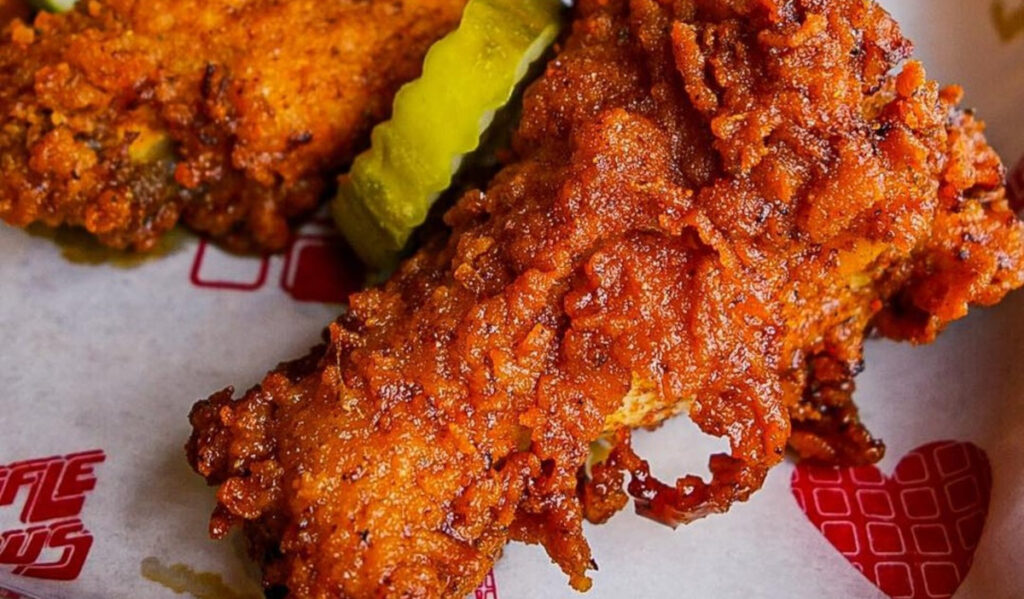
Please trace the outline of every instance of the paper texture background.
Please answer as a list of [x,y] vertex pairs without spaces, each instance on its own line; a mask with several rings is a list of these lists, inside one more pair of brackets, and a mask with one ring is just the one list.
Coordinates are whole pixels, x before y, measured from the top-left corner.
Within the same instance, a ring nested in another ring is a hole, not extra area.
[[[310,235],[291,255],[268,260],[230,258],[209,247],[197,266],[198,240],[186,235],[173,253],[132,268],[70,263],[52,241],[0,226],[0,464],[100,449],[107,458],[95,467],[96,482],[79,516],[95,539],[83,570],[75,582],[50,582],[17,575],[0,565],[0,586],[45,598],[165,598],[179,596],[142,576],[142,562],[186,565],[198,571],[219,573],[240,598],[259,596],[236,542],[210,542],[205,533],[214,495],[185,463],[182,447],[190,430],[185,416],[194,401],[228,385],[247,388],[278,362],[304,354],[339,310],[336,304],[295,301],[306,292],[321,298],[325,290],[299,289],[306,264],[315,272],[322,230]],[[890,474],[902,455],[925,443],[945,439],[974,442],[989,454],[994,482],[989,516],[973,567],[956,596],[1000,599],[1024,596],[1024,368],[1024,293],[1015,294],[997,308],[977,312],[951,328],[934,346],[918,348],[881,341],[870,341],[857,395],[866,423],[887,442],[888,454],[879,469]],[[790,491],[791,462],[779,466],[750,502],[673,532],[626,511],[588,533],[601,570],[594,575],[593,599],[636,597],[760,598],[883,597],[807,520]],[[933,79],[964,84],[967,102],[990,124],[990,139],[1011,167],[1024,155],[1024,2],[1017,0],[890,0],[885,3],[901,21]],[[576,597],[540,548],[512,545],[495,570],[497,595],[504,599]],[[669,479],[686,471],[706,472],[706,456],[723,443],[698,436],[687,422],[677,421],[656,432],[639,434],[640,454],[651,456],[655,473]],[[0,506],[0,531],[20,529],[19,515],[28,488],[10,506]],[[216,289],[217,281],[259,289]],[[994,5],[1004,8],[999,21]]]

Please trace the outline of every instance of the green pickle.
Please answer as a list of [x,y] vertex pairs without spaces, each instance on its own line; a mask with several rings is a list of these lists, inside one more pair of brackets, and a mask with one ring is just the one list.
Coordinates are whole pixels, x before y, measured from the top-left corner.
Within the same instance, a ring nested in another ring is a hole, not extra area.
[[74,6],[77,0],[30,0],[30,4],[37,9],[52,12],[65,12],[71,10]]
[[497,111],[509,101],[519,81],[555,39],[560,27],[563,6],[559,0],[468,0],[459,28],[432,46],[425,59],[421,77],[401,88],[395,97],[391,119],[372,130],[371,148],[356,158],[349,173],[340,179],[338,194],[333,203],[333,213],[338,226],[361,258],[370,265],[381,269],[391,267],[415,228],[424,222],[432,203],[448,188],[465,155],[475,150]]

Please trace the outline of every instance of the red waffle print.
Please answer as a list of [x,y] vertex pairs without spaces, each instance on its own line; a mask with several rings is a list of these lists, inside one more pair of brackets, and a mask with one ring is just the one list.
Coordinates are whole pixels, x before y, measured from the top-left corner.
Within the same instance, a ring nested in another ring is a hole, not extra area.
[[337,235],[306,235],[297,237],[285,255],[280,286],[296,300],[300,301],[330,303],[343,303],[350,293],[358,288],[360,271],[357,260],[342,239]]
[[892,477],[886,477],[874,466],[841,469],[800,465],[794,472],[790,485],[798,504],[826,538],[867,578],[893,599],[937,599],[952,597],[969,570],[987,517],[992,481],[989,463],[984,451],[970,443],[943,441],[923,446],[909,453],[899,462]]
[[199,243],[190,274],[191,285],[206,289],[239,292],[255,292],[268,288],[271,269],[280,268],[280,288],[294,299],[301,302],[344,303],[350,293],[358,289],[361,283],[362,271],[359,262],[329,221],[313,221],[303,228],[283,255],[258,257],[233,255],[203,240]]
[[498,599],[498,596],[496,584],[493,572],[489,572],[485,579],[475,591],[472,599]]
[[[261,289],[266,282],[270,264],[270,257],[244,259],[226,253],[203,239],[199,242],[190,275],[190,281],[194,286],[203,288],[239,291],[255,291]],[[245,263],[245,270],[237,265]],[[230,263],[222,266],[218,262]]]
[[1008,196],[1011,204],[1015,210],[1020,211],[1024,208],[1024,155],[1017,164],[1009,173],[1007,189],[1008,189]]

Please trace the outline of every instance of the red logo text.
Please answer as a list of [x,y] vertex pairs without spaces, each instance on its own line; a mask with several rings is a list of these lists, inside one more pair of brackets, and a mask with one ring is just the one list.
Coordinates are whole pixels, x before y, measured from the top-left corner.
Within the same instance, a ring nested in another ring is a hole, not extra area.
[[26,497],[20,505],[19,520],[25,527],[0,533],[0,566],[14,566],[14,574],[29,577],[56,580],[73,580],[79,576],[93,542],[93,538],[79,517],[87,494],[95,488],[97,482],[94,466],[105,461],[105,455],[100,449],[86,452],[18,462],[0,468],[0,509],[10,506],[14,507],[19,497]]

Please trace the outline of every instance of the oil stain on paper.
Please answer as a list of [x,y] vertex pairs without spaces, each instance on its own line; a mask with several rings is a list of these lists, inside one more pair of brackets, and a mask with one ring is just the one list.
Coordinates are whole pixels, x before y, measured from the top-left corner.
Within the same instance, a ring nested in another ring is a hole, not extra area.
[[122,268],[134,268],[153,260],[172,254],[181,249],[190,235],[182,228],[175,228],[162,237],[155,248],[144,253],[113,249],[102,245],[92,236],[82,229],[70,227],[52,228],[37,224],[25,228],[27,233],[33,236],[48,239],[58,246],[63,258],[74,264],[90,266],[107,265]]
[[992,4],[990,12],[992,21],[1002,41],[1008,43],[1024,36],[1024,3],[1020,4],[1017,8],[1012,10],[1008,8],[1006,0],[995,0]]
[[251,589],[234,589],[225,582],[220,574],[197,571],[186,565],[178,563],[168,566],[155,557],[147,557],[141,562],[140,569],[141,574],[144,578],[160,585],[178,594],[187,594],[197,599],[262,599],[263,595],[258,584],[254,582]]

